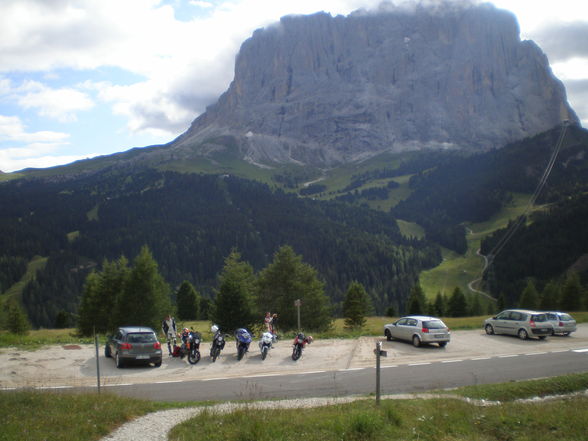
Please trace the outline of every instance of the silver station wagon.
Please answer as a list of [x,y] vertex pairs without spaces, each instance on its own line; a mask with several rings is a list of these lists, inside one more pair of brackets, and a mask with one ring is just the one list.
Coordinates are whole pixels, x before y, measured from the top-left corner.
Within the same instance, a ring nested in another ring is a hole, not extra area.
[[571,333],[576,331],[576,320],[569,314],[563,312],[551,311],[544,312],[547,316],[548,321],[550,321],[553,327],[553,334],[556,334],[565,336],[569,336]]
[[484,329],[488,335],[497,334],[506,334],[515,335],[524,340],[534,336],[543,339],[552,334],[553,330],[553,325],[549,322],[545,313],[535,311],[518,309],[509,309],[501,312],[497,315],[491,318],[486,319],[484,323]]
[[441,319],[435,317],[414,315],[401,318],[395,322],[384,326],[384,333],[388,341],[396,339],[412,342],[415,347],[421,346],[421,344],[432,343],[436,343],[441,347],[445,347],[450,340],[450,334],[449,329]]

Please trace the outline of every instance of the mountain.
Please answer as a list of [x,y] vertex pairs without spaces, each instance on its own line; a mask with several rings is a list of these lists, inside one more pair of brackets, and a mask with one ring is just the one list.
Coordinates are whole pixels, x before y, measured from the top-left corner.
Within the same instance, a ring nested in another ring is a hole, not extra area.
[[279,23],[257,31],[242,46],[236,59],[234,80],[219,100],[194,121],[189,129],[169,146],[167,153],[178,159],[230,150],[252,163],[261,165],[291,163],[324,167],[361,160],[385,151],[395,152],[427,148],[461,148],[471,150],[494,148],[548,130],[566,119],[577,124],[578,118],[568,104],[563,84],[553,76],[546,57],[534,42],[520,40],[516,17],[487,3],[475,6],[456,6],[446,2],[434,7],[418,7],[412,11],[383,5],[377,13],[358,11],[345,17],[319,13],[313,15],[283,17]]

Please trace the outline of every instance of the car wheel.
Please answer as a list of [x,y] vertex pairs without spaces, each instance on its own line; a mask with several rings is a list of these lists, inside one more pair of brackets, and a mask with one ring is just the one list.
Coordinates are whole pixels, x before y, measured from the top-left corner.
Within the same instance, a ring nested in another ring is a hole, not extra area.
[[154,364],[154,365],[156,368],[161,366],[162,364],[162,359],[158,359]]
[[416,347],[420,347],[421,343],[421,342],[420,338],[416,335],[414,335],[412,339],[413,346]]
[[528,338],[528,334],[526,330],[521,328],[518,332],[518,337],[522,340],[526,340]]
[[390,330],[386,329],[385,332],[385,334],[387,341],[392,341],[393,338],[392,337]]
[[106,345],[104,350],[104,354],[106,358],[110,358],[112,357],[111,350],[109,345]]
[[546,336],[539,336],[540,341],[541,340],[545,340],[546,338]]
[[438,344],[440,348],[444,348],[447,344],[447,342],[439,342]]
[[115,356],[115,361],[117,369],[118,368],[122,368],[124,367],[124,363],[123,362],[120,358],[118,351]]
[[485,327],[485,331],[487,335],[492,335],[494,334],[494,330],[492,326],[493,325],[487,324]]

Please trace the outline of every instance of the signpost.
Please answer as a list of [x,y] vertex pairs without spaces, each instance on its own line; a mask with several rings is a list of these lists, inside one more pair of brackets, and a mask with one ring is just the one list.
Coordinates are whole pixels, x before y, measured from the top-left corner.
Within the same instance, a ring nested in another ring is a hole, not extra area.
[[295,307],[296,305],[297,311],[297,320],[298,332],[300,332],[301,326],[300,317],[300,313],[301,299],[296,299],[294,302]]
[[387,357],[387,351],[382,351],[382,342],[378,341],[375,348],[374,352],[376,355],[376,405],[380,406],[380,378],[381,380],[380,373],[380,356]]

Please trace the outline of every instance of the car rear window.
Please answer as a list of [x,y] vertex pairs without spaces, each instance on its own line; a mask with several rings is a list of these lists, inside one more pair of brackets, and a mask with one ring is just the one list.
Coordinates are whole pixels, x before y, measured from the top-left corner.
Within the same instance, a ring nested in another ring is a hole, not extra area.
[[547,316],[544,314],[535,314],[531,316],[531,320],[537,322],[543,322],[547,321]]
[[563,313],[559,315],[562,321],[570,321],[574,319],[568,314]]
[[156,341],[156,336],[152,333],[132,333],[127,335],[127,342],[132,343],[151,343]]
[[423,323],[423,327],[430,329],[441,329],[446,327],[444,323],[442,321],[438,320],[431,320],[427,321],[424,321]]

